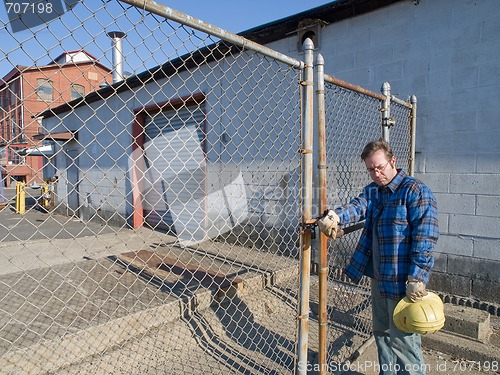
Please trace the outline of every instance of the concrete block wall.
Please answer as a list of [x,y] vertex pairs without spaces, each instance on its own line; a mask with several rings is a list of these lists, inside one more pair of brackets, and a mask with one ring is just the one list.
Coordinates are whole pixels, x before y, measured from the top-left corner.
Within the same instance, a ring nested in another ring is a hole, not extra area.
[[441,237],[436,250],[436,264],[429,287],[441,291],[500,304],[500,158],[500,22],[500,8],[495,0],[448,0],[406,0],[368,13],[331,24],[322,29],[319,50],[325,59],[325,73],[379,92],[384,81],[390,81],[392,94],[404,99],[416,94],[418,100],[416,176],[429,185],[436,195],[439,204]]

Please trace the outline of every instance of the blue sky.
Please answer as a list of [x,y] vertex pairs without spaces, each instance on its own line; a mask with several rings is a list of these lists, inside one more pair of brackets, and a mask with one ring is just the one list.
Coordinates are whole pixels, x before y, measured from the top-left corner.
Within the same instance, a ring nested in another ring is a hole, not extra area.
[[256,0],[252,1],[224,0],[207,1],[197,0],[164,0],[159,2],[164,4],[172,8],[183,12],[225,29],[229,31],[237,33],[254,27],[310,9],[334,1],[332,0]]
[[[111,66],[111,43],[105,31],[120,30],[127,32],[127,38],[124,42],[124,53],[128,53],[124,70],[136,73],[150,67],[158,65],[165,61],[166,56],[170,57],[171,51],[166,51],[165,35],[165,28],[161,32],[139,30],[140,18],[117,17],[114,15],[122,13],[122,7],[130,7],[115,0],[108,0],[105,10],[102,0],[85,0],[74,7],[73,12],[65,13],[57,20],[30,30],[12,33],[8,25],[8,19],[4,5],[0,7],[0,19],[4,25],[0,29],[0,77],[5,75],[16,65],[45,65],[65,51],[70,50],[85,49],[97,57],[107,66]],[[330,2],[333,0],[266,0],[241,1],[229,0],[158,0],[158,2],[231,32],[238,33]],[[140,32],[150,34],[149,39],[139,38]],[[183,54],[189,46],[183,45],[178,53]],[[171,46],[173,51],[179,46]]]

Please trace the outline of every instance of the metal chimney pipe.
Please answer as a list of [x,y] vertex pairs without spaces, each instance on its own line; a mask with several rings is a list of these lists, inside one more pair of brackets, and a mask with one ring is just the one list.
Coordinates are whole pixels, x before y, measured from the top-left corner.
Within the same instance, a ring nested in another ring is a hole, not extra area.
[[112,39],[113,55],[112,53],[113,72],[112,79],[114,83],[124,80],[123,71],[123,58],[122,43],[122,39],[127,35],[123,32],[119,31],[111,31],[106,34]]

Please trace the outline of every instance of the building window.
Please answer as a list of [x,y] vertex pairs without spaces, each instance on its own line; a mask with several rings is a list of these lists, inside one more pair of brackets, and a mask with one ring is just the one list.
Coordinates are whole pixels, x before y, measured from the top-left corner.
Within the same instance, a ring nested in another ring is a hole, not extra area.
[[0,165],[5,166],[7,163],[6,157],[7,153],[6,147],[4,146],[5,147],[0,147]]
[[20,124],[20,119],[15,117],[11,117],[11,133],[10,137],[11,139],[16,141],[17,142],[24,142],[24,138],[22,130],[22,127],[18,124]]
[[19,133],[18,130],[18,126],[16,122],[15,117],[12,117],[11,120],[11,135],[13,139],[15,139]]
[[8,164],[13,165],[24,164],[25,162],[25,158],[18,153],[20,151],[24,149],[24,147],[16,146],[10,146],[8,152]]
[[16,93],[17,88],[16,81],[14,81],[9,84],[10,89],[10,103],[12,106],[16,104]]
[[38,98],[39,100],[48,101],[52,101],[53,99],[53,85],[52,81],[45,79],[37,79],[37,92]]
[[72,84],[71,87],[71,100],[79,98],[84,96],[85,94],[85,90],[84,86],[76,84]]
[[0,108],[5,109],[8,105],[8,103],[6,95],[6,90],[4,89],[3,88],[0,92]]

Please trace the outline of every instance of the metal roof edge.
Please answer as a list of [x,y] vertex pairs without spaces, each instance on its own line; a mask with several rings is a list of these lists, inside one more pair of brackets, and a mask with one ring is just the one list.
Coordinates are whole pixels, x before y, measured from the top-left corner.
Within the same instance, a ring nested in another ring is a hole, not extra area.
[[[33,117],[49,118],[76,108],[96,101],[105,99],[117,93],[130,90],[151,80],[168,77],[168,73],[183,71],[192,66],[198,66],[200,62],[207,62],[222,58],[231,50],[230,45],[222,40],[184,55],[175,59],[132,76],[124,80],[90,93],[85,96],[47,110]],[[359,15],[399,2],[404,0],[337,0],[318,7],[241,32],[236,34],[260,44],[265,44],[285,38],[291,31],[296,30],[300,21],[307,18],[316,18],[331,23]]]

